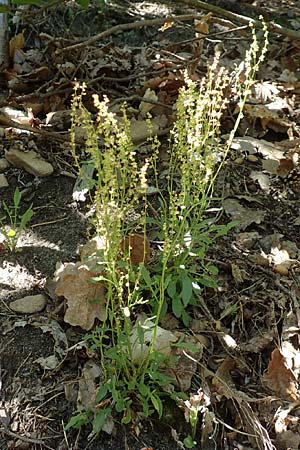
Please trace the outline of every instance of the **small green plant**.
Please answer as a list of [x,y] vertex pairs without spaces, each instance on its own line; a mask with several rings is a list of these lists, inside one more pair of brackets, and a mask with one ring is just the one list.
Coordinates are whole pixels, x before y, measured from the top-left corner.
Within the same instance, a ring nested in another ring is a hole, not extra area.
[[[211,202],[216,176],[227,154],[242,116],[242,111],[261,58],[256,63],[256,55],[259,50],[254,32],[253,43],[246,57],[246,80],[241,87],[238,73],[235,87],[240,99],[240,109],[233,131],[225,145],[220,138],[220,125],[223,112],[229,102],[226,95],[229,77],[217,58],[199,84],[186,79],[186,87],[180,91],[177,103],[177,119],[170,139],[169,168],[165,186],[160,186],[158,163],[159,143],[156,137],[150,139],[152,148],[151,155],[143,160],[137,158],[136,150],[130,135],[130,124],[124,107],[119,118],[110,112],[107,98],[100,102],[98,96],[93,96],[98,113],[96,122],[84,106],[85,86],[77,86],[73,97],[72,110],[71,147],[74,160],[82,177],[86,177],[84,166],[94,166],[95,177],[84,184],[90,188],[95,211],[93,223],[104,244],[94,272],[99,274],[90,281],[104,284],[106,288],[106,308],[103,323],[86,337],[99,356],[104,378],[99,387],[94,411],[78,411],[66,427],[79,428],[91,420],[94,432],[100,432],[107,418],[117,413],[122,423],[130,423],[140,410],[146,418],[155,412],[161,417],[163,413],[163,400],[167,396],[173,399],[186,398],[184,394],[176,392],[176,381],[170,374],[178,361],[171,352],[173,344],[179,347],[185,343],[164,342],[163,346],[157,344],[161,335],[160,320],[169,310],[185,324],[189,324],[189,307],[200,305],[202,291],[205,287],[216,288],[218,271],[214,265],[206,262],[207,251],[219,237],[227,233],[234,224],[218,225],[213,218],[209,219],[203,217]],[[161,246],[154,262],[149,262],[147,231],[151,225],[155,227]],[[155,217],[150,216],[147,189],[149,175],[156,187],[159,206]],[[79,127],[86,133],[86,162],[81,163],[76,152],[75,134]],[[194,445],[199,411],[196,407],[189,416],[193,434],[185,440],[186,446],[190,448]],[[137,235],[142,244],[136,261],[136,250],[128,237]]]
[[7,205],[3,200],[2,205],[5,215],[2,217],[0,217],[0,238],[1,242],[5,249],[9,250],[10,252],[14,252],[16,249],[18,241],[21,231],[26,228],[33,215],[32,205],[22,214],[19,213],[20,204],[22,195],[18,187],[15,190],[13,198],[13,205],[11,206]]

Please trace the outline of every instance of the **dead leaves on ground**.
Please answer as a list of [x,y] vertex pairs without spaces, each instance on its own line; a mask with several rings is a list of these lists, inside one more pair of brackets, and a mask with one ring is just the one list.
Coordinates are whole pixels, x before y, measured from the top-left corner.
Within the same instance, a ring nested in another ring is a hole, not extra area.
[[[93,326],[96,319],[103,321],[105,314],[106,299],[105,298],[105,285],[103,281],[93,281],[93,279],[105,274],[96,270],[98,260],[101,259],[101,252],[104,244],[103,239],[95,237],[80,248],[81,260],[75,263],[68,263],[60,265],[55,272],[55,295],[66,298],[66,311],[64,317],[64,321],[74,326],[79,326],[85,330],[90,330]],[[151,254],[151,249],[148,237],[134,233],[124,238],[120,245],[120,252],[123,256],[128,257],[131,265],[145,264],[149,262]]]
[[[196,374],[200,389],[186,401],[186,419],[196,406],[201,408],[203,449],[211,444],[210,437],[217,423],[234,446],[238,447],[238,430],[247,434],[253,448],[273,448],[268,432],[274,422],[273,438],[279,450],[299,445],[296,429],[300,425],[292,407],[283,411],[283,404],[299,401],[298,382],[298,347],[293,345],[294,336],[287,338],[276,349],[278,317],[287,306],[287,292],[293,291],[292,276],[299,257],[296,238],[289,235],[290,218],[283,222],[286,236],[274,237],[273,224],[280,220],[280,212],[265,207],[264,199],[273,197],[287,181],[299,164],[299,81],[296,73],[299,60],[297,45],[280,42],[281,61],[266,59],[262,75],[267,79],[254,83],[240,128],[241,137],[234,140],[232,147],[234,169],[230,172],[231,178],[224,196],[224,211],[231,220],[240,220],[237,229],[229,244],[212,258],[217,259],[221,269],[219,290],[215,292],[206,291],[200,303],[195,308],[191,331],[195,335],[200,334],[198,354],[189,354],[182,348],[172,347],[177,338],[173,328],[167,330],[161,327],[155,342],[156,348],[178,358],[178,364],[172,373],[179,389],[188,392]],[[116,102],[112,107],[117,114],[121,111],[117,100],[131,89],[134,95],[129,98],[131,138],[136,142],[143,142],[149,134],[145,118],[150,114],[154,133],[168,128],[173,122],[176,111],[172,110],[179,89],[185,84],[183,72],[187,66],[194,78],[201,76],[202,66],[210,63],[212,55],[207,54],[203,39],[185,44],[171,43],[165,34],[176,26],[169,23],[161,27],[158,45],[136,49],[110,42],[76,51],[63,54],[59,51],[62,41],[44,33],[35,35],[36,49],[25,48],[23,32],[10,42],[10,56],[13,64],[6,76],[10,90],[10,100],[20,107],[9,113],[2,109],[0,119],[3,125],[13,116],[20,124],[62,131],[68,130],[70,125],[70,113],[68,101],[73,88],[72,79],[85,80],[94,91],[105,92]],[[66,299],[65,322],[89,331],[96,321],[103,321],[105,306],[105,286],[102,282],[92,283],[91,278],[100,276],[85,259],[98,253],[95,245],[92,250],[82,251],[81,262],[64,264],[56,273],[56,294]],[[132,265],[151,262],[151,251],[149,241],[135,233],[123,239],[120,251],[127,255]],[[92,409],[99,372],[96,366],[84,364],[76,406],[87,406]],[[234,43],[220,62],[230,68],[239,64],[245,49],[243,40]],[[192,38],[198,38],[220,29],[214,28],[213,19],[208,15],[197,22]],[[135,345],[136,357],[141,358],[151,339],[151,325],[144,335],[146,341]],[[268,402],[264,382],[279,402],[281,412]],[[256,417],[264,403],[269,420],[265,425],[263,415]],[[231,128],[231,116],[237,112],[233,107],[224,121],[228,120]],[[52,360],[44,361],[44,368],[56,367]],[[93,112],[92,100],[87,96],[85,105]],[[269,132],[281,137],[271,144]],[[231,422],[237,431],[228,432],[226,427]],[[271,42],[270,55],[279,49]],[[235,345],[225,344],[224,335]],[[275,278],[265,275],[270,268]],[[132,338],[134,344],[137,338],[133,332]],[[247,394],[249,383],[251,396]],[[285,199],[290,200],[288,192]]]
[[288,356],[284,357],[281,352],[277,347],[272,353],[267,372],[265,376],[266,380],[269,385],[271,390],[273,391],[282,398],[290,401],[295,402],[300,399],[297,387],[297,381],[295,376],[293,372],[293,364],[291,364],[293,359],[293,355],[292,354]]
[[67,309],[63,320],[73,326],[79,326],[85,330],[89,330],[93,327],[95,319],[103,320],[105,315],[105,290],[104,285],[100,282],[94,283],[90,280],[99,274],[91,271],[89,267],[81,262],[75,263],[68,263],[60,267],[55,274],[56,283],[57,283],[55,291],[56,295],[66,298],[67,302]]

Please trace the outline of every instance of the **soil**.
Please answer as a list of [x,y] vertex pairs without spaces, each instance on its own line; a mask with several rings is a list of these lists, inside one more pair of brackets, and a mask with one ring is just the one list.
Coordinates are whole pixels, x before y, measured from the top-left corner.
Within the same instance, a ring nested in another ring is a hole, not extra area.
[[[131,430],[117,426],[116,435],[109,436],[105,433],[93,442],[89,443],[89,427],[79,434],[73,431],[68,433],[68,448],[62,433],[62,424],[68,422],[74,410],[74,405],[66,400],[64,390],[65,385],[78,379],[81,368],[87,358],[87,355],[70,355],[64,362],[58,371],[45,372],[36,361],[39,357],[47,357],[54,352],[54,339],[52,334],[45,332],[40,328],[53,319],[56,306],[49,295],[46,309],[41,313],[22,316],[13,313],[9,308],[10,302],[21,297],[45,292],[46,280],[52,280],[57,263],[76,261],[78,257],[77,251],[79,244],[86,242],[89,222],[72,199],[74,181],[62,176],[54,176],[41,180],[30,200],[33,205],[34,215],[29,228],[22,233],[16,253],[1,255],[0,260],[1,277],[0,290],[1,366],[1,401],[0,409],[4,416],[0,420],[1,437],[0,448],[49,448],[62,450],[67,448],[105,450],[115,449],[122,450],[130,449],[139,450],[144,447],[165,450],[177,448],[166,425],[163,432],[156,431],[150,423],[144,425],[138,438]],[[69,326],[62,321],[62,314],[56,314],[55,318],[67,335],[69,346],[81,341],[85,334],[83,330]],[[43,443],[35,442],[34,436],[42,437]],[[4,196],[10,199],[13,189]],[[22,207],[27,208],[30,202],[24,202]],[[15,438],[21,435],[21,441]],[[16,185],[12,182],[11,189]],[[29,442],[25,439],[30,436]]]
[[[92,434],[90,424],[80,430],[63,431],[74,410],[76,402],[67,394],[69,385],[76,386],[84,364],[89,358],[87,347],[68,352],[59,366],[52,370],[44,370],[37,360],[54,354],[57,346],[55,322],[65,335],[70,348],[83,340],[85,332],[78,327],[72,327],[63,321],[64,300],[54,296],[50,285],[57,266],[62,262],[74,262],[78,260],[78,248],[92,232],[89,215],[91,205],[73,201],[74,178],[62,171],[60,165],[64,157],[59,154],[62,148],[39,137],[33,138],[43,157],[54,164],[55,174],[45,178],[36,178],[21,169],[9,168],[5,173],[10,187],[0,190],[1,199],[10,204],[16,185],[23,191],[21,210],[25,211],[31,204],[34,214],[27,229],[22,232],[16,253],[0,252],[0,449],[107,450],[175,450],[183,447],[171,434],[175,427],[185,435],[190,433],[182,413],[171,404],[169,408],[173,415],[172,420],[163,417],[160,421],[155,417],[140,424],[139,432],[133,427],[124,427],[117,423],[113,434],[101,433],[99,437]],[[231,314],[224,314],[220,320],[222,326],[235,336],[240,345],[247,342],[261,330],[281,323],[285,308],[290,307],[291,299],[281,300],[289,288],[289,281],[281,283],[279,275],[244,260],[245,256],[236,243],[236,231],[232,231],[217,242],[209,256],[219,268],[222,288],[218,293],[207,290],[205,299],[213,318],[221,317],[229,303],[241,309],[233,321]],[[260,169],[260,160],[244,158],[247,162],[242,164],[229,160],[220,174],[215,193],[225,198],[227,192],[238,197],[255,212],[260,208],[266,214],[261,222],[253,223],[248,231],[257,232],[261,238],[276,233],[293,242],[296,249],[300,248],[298,210],[299,186],[294,179],[272,178],[269,193],[262,192],[257,182],[250,178],[250,173]],[[243,380],[251,376],[250,392],[258,387],[265,392],[260,382],[274,347],[266,346],[262,354],[252,352],[242,354],[247,366],[235,380],[240,389],[246,389]],[[54,18],[64,31],[67,24],[75,36],[75,29],[81,28],[81,33],[92,34],[115,24],[139,18],[132,14],[124,15],[121,2],[115,2],[115,8],[107,13],[108,21],[100,24],[94,16],[87,30],[87,18],[76,17],[71,25]],[[47,305],[41,313],[24,315],[14,313],[9,307],[11,302],[24,296],[43,293],[47,298]],[[251,448],[249,442],[233,435],[231,442],[216,430],[216,437],[194,448],[208,450],[215,448]],[[207,355],[204,364],[211,370],[217,370],[217,358],[224,358],[224,350],[215,336],[209,335],[207,339],[214,340],[214,350]],[[228,421],[234,430],[239,427],[238,419],[225,399],[217,411],[221,423]],[[127,35],[123,44],[138,45],[154,38],[151,31],[142,30]],[[243,279],[239,282],[234,279],[229,261],[233,262],[242,272]],[[3,139],[0,150],[0,158],[11,144]],[[149,17],[159,16],[158,11],[146,4],[150,11]],[[45,24],[45,34],[54,28],[49,21],[49,30]],[[20,134],[19,138],[28,143],[28,136]],[[228,223],[229,217],[221,217],[220,222]],[[196,391],[198,374],[193,381]],[[115,43],[123,39],[115,36]],[[64,163],[71,163],[66,157]],[[241,356],[239,347],[237,359]]]

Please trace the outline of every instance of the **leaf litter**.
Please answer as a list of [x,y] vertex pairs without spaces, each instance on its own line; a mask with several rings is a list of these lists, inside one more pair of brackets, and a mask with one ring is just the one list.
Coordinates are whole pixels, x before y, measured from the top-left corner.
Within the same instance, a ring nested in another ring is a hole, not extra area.
[[[0,419],[1,445],[22,449],[26,443],[44,448],[64,448],[65,442],[61,427],[61,418],[66,424],[75,406],[94,408],[95,391],[101,377],[101,368],[95,360],[95,354],[85,345],[78,346],[86,331],[102,321],[105,304],[103,286],[88,283],[91,276],[97,276],[76,253],[77,245],[86,243],[87,211],[72,196],[75,173],[69,154],[70,99],[74,78],[83,79],[96,91],[106,91],[116,112],[124,99],[130,104],[132,137],[141,147],[149,135],[145,117],[150,112],[155,132],[162,136],[167,133],[174,120],[172,108],[179,88],[184,84],[183,69],[188,66],[196,77],[198,69],[194,58],[209,62],[212,55],[205,44],[196,48],[189,41],[225,24],[203,14],[193,32],[187,27],[182,42],[175,39],[179,32],[175,25],[164,26],[145,43],[139,32],[132,33],[133,44],[125,43],[122,33],[98,47],[86,44],[72,50],[78,24],[75,17],[67,43],[58,31],[67,28],[59,9],[31,41],[24,39],[30,27],[30,21],[10,42],[11,68],[5,73],[9,89],[9,103],[14,104],[15,110],[0,109],[1,134],[0,157],[22,149],[37,152],[55,169],[56,179],[35,179],[25,162],[21,167],[13,162],[4,171],[10,186],[1,189],[1,197],[9,199],[16,185],[21,185],[25,193],[24,202],[35,204],[33,226],[22,233],[20,244],[22,252],[11,255],[0,253],[1,313],[1,400]],[[182,405],[181,427],[187,427],[193,412],[199,410],[197,437],[203,448],[208,448],[212,438],[218,448],[235,448],[282,449],[298,447],[299,354],[299,307],[300,297],[299,274],[299,157],[298,103],[299,83],[293,60],[299,61],[296,47],[273,36],[260,80],[255,85],[230,157],[216,184],[215,192],[223,199],[223,221],[238,219],[239,225],[211,248],[209,258],[219,269],[218,289],[207,288],[203,291],[200,306],[194,310],[188,338],[198,343],[198,353],[186,354],[177,349],[180,360],[175,377],[190,397]],[[109,421],[106,431],[112,435],[95,443],[87,430],[80,433],[78,447],[75,432],[69,431],[68,440],[73,447],[95,449],[140,450],[144,447],[158,450],[180,448],[181,435],[153,432],[138,426],[139,432],[129,434]],[[26,295],[44,293],[49,293],[46,308],[42,313],[29,314],[22,319],[8,307],[10,303]],[[170,320],[171,328],[162,325],[156,343],[169,351],[179,332],[177,320]],[[224,62],[230,67],[244,55],[244,41],[238,39],[232,47],[229,40]],[[124,251],[132,247],[132,264],[140,263],[140,241],[135,235],[124,241]],[[56,264],[63,261],[54,286],[45,282],[54,276]],[[89,23],[95,35],[98,24],[92,19]],[[122,22],[127,18],[122,7],[118,5],[121,10]],[[282,57],[275,59],[279,45]],[[130,5],[136,12],[138,7],[134,2]],[[87,98],[87,106],[92,107],[91,99]],[[51,36],[57,27],[58,37]],[[224,120],[224,135],[228,131]],[[84,20],[79,25],[85,30]]]

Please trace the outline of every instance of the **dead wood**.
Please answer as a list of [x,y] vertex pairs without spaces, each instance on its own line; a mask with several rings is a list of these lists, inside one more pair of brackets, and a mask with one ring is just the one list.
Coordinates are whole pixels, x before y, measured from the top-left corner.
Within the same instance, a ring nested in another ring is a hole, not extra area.
[[[223,17],[232,21],[247,25],[248,24],[253,23],[257,29],[262,29],[263,26],[261,21],[257,20],[238,14],[228,11],[220,7],[210,4],[204,2],[200,0],[178,0],[178,4],[180,2],[197,8],[203,10],[215,13],[219,16]],[[285,28],[273,22],[266,21],[269,31],[287,37],[291,39],[300,39],[300,32],[292,29]]]
[[61,49],[57,49],[57,52],[67,52],[75,50],[94,44],[98,41],[100,41],[114,34],[121,33],[119,32],[127,31],[144,27],[154,26],[158,26],[168,22],[175,22],[188,21],[196,19],[201,19],[203,15],[191,14],[187,14],[189,15],[170,16],[163,18],[136,21],[136,22],[120,24],[110,28],[86,40],[73,45],[68,46]]

